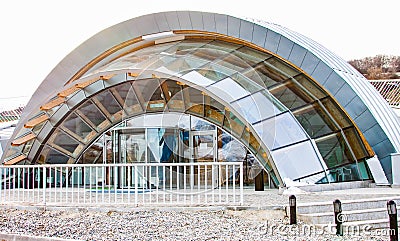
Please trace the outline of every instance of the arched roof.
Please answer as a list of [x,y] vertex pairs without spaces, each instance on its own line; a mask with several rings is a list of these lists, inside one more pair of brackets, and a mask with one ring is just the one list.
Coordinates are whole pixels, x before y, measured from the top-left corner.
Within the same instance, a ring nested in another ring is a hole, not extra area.
[[[48,102],[62,90],[69,86],[73,81],[82,77],[116,57],[133,44],[155,37],[157,33],[167,33],[173,31],[203,31],[218,34],[243,40],[277,55],[284,60],[296,66],[311,77],[327,90],[346,111],[364,135],[368,142],[381,159],[385,159],[389,154],[400,151],[400,144],[399,124],[393,112],[376,90],[356,71],[342,59],[309,38],[278,25],[264,22],[238,18],[221,14],[186,11],[178,11],[176,12],[164,12],[146,15],[123,22],[106,29],[95,35],[79,46],[62,60],[51,72],[41,84],[34,94],[26,107],[20,122],[11,140],[17,136],[23,128],[24,123],[36,115],[43,103]],[[385,167],[388,173],[389,167]]]

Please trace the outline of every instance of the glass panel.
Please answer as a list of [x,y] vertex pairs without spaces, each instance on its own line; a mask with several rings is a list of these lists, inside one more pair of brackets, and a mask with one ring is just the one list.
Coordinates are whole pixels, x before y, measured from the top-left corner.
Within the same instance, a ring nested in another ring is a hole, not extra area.
[[272,172],[272,168],[270,162],[270,155],[268,155],[266,151],[265,152],[264,148],[260,148],[259,152],[258,150],[257,156],[258,160],[260,160],[262,165],[263,165],[265,169],[266,167],[266,170],[270,172],[271,170]]
[[129,129],[127,130],[123,130],[120,135],[120,143],[121,147],[120,150],[121,159],[120,159],[122,163],[139,163],[137,162],[144,163],[146,160],[146,148],[145,129]]
[[111,93],[107,90],[100,93],[95,96],[95,99],[98,100],[107,111],[109,114],[113,115],[121,111],[121,107],[117,101],[115,99]]
[[114,95],[118,101],[124,108],[124,109],[128,115],[133,115],[131,114],[142,112],[142,109],[138,101],[135,93],[131,84],[130,83],[126,83],[124,84],[118,85],[111,89],[111,91]]
[[299,107],[303,106],[314,101],[311,97],[304,92],[299,86],[295,84],[291,81],[289,81],[284,84],[272,87],[269,91],[272,95],[276,97],[279,101],[289,109],[292,110]]
[[214,49],[209,47],[209,45],[206,46],[208,47],[203,47],[193,51],[190,54],[195,57],[198,58],[211,62],[227,54],[227,52],[223,50]]
[[174,45],[167,49],[162,52],[169,53],[179,55],[185,55],[199,48],[212,41],[208,40],[197,39],[195,40],[184,40],[175,45]]
[[321,99],[327,96],[327,94],[317,85],[309,79],[303,74],[302,75],[296,76],[295,79],[300,85],[309,91],[312,95],[318,99]]
[[233,105],[234,109],[244,116],[249,123],[254,123],[259,121],[276,115],[282,112],[283,108],[279,104],[267,91],[262,91],[246,97],[237,101],[233,102],[232,107]]
[[250,149],[253,153],[257,153],[260,147],[260,145],[258,141],[255,136],[254,136],[252,132],[250,132],[249,128],[245,128],[242,135],[242,140]]
[[[53,144],[57,146],[57,149],[61,150],[67,154],[69,155],[78,154],[74,152],[78,152],[82,147],[79,143],[79,142],[75,140],[70,136],[60,130],[56,130],[52,135],[49,140],[48,142],[50,145]],[[78,146],[80,146],[81,147],[79,149]]]
[[246,77],[250,79],[259,85],[264,88],[267,88],[275,84],[280,82],[280,80],[278,81],[268,76],[268,70],[264,64],[265,63],[260,63],[253,69],[246,70],[243,74]]
[[268,68],[271,72],[272,73],[277,76],[281,76],[278,78],[283,78],[287,79],[287,78],[295,76],[301,73],[293,67],[279,59],[275,57],[271,58],[269,58],[269,59],[265,61],[265,63],[268,67]]
[[184,100],[188,109],[186,110],[190,113],[192,113],[202,116],[204,115],[203,96],[204,97],[202,93],[198,90],[190,87],[186,87],[183,91],[184,95]]
[[205,66],[204,66],[200,69],[195,70],[200,74],[213,82],[218,81],[227,77],[235,73],[235,71],[229,69],[215,64],[209,64]]
[[18,153],[22,153],[23,146],[22,145],[20,146],[10,146],[10,147],[6,153],[7,153],[6,156],[6,157],[10,157]]
[[161,88],[163,91],[164,96],[167,102],[167,104],[170,110],[180,110],[184,111],[185,107],[183,100],[182,86],[177,84],[177,82],[173,80],[166,80],[161,83]]
[[103,163],[103,137],[101,137],[101,138],[91,145],[81,156],[78,161],[79,164],[99,164]]
[[330,133],[338,131],[334,124],[318,104],[314,104],[297,110],[293,112],[294,115],[302,126],[312,138],[315,138]]
[[228,111],[225,112],[224,126],[226,129],[231,130],[230,134],[232,134],[235,136],[240,138],[242,134],[243,130],[245,126],[243,122],[238,119],[232,112]]
[[97,131],[99,131],[106,127],[106,126],[110,124],[110,123],[100,111],[96,105],[90,100],[87,100],[77,111],[77,112],[83,119],[87,120],[95,127]]
[[358,181],[362,180],[359,173],[357,166],[357,163],[352,163],[354,164],[351,164],[335,168],[328,171],[328,178],[329,178],[331,182],[337,182],[354,181]]
[[359,164],[358,165],[360,172],[361,178],[364,180],[368,180],[372,179],[371,175],[367,166],[365,162],[366,161],[361,161],[357,163]]
[[182,74],[190,71],[191,70],[199,68],[204,65],[208,63],[208,61],[197,58],[195,58],[186,56],[177,59],[165,65],[165,68],[174,73],[182,73]]
[[223,105],[214,99],[206,95],[205,96],[205,117],[220,124],[224,123],[223,122],[224,116],[224,105]]
[[197,85],[201,86],[205,86],[209,85],[213,83],[213,81],[205,77],[198,72],[196,71],[192,71],[182,76],[181,78],[189,81]]
[[76,138],[81,141],[87,143],[88,139],[86,138],[89,134],[89,139],[95,135],[96,133],[93,129],[84,122],[79,116],[74,113],[71,113],[69,117],[62,123],[62,125],[68,132],[68,133]]
[[220,98],[224,100],[229,103],[230,102],[250,94],[251,93],[245,90],[245,89],[232,79],[228,77],[206,88],[211,92]]
[[253,82],[253,81],[242,74],[238,73],[235,74],[230,77],[235,81],[247,91],[251,93],[253,93],[259,91],[263,88]]
[[321,178],[326,177],[323,173],[323,169],[321,165],[318,157],[310,141],[300,143],[276,150],[272,152],[273,158],[282,178],[288,178],[292,180],[298,179],[307,176],[317,173],[322,173]]
[[166,104],[164,98],[163,94],[159,85],[159,81],[156,79],[150,79],[146,80],[137,80],[133,82],[133,86],[140,101],[143,102],[143,105],[147,111],[153,111],[164,110]]
[[297,122],[289,112],[277,116],[276,118],[271,118],[255,125],[254,124],[254,128],[261,138],[266,145],[271,149],[276,149],[280,147],[299,142],[307,139],[307,136]]
[[352,158],[348,148],[343,139],[340,133],[332,135],[318,139],[316,141],[317,146],[324,160],[328,167],[328,168],[332,168],[338,166],[349,163],[354,161]]
[[272,55],[250,48],[246,46],[243,46],[235,51],[234,54],[241,59],[251,66],[254,66],[258,63],[264,61],[264,60],[269,58],[273,56]]
[[205,48],[218,49],[223,50],[227,52],[230,52],[243,46],[235,43],[226,42],[217,40],[216,40],[214,41],[213,41],[202,47]]
[[360,137],[355,128],[356,127],[351,127],[353,128],[350,128],[343,130],[349,144],[352,149],[353,152],[357,159],[358,160],[369,157],[369,155]]
[[159,53],[151,58],[136,65],[135,64],[135,68],[139,69],[150,70],[155,70],[168,64],[176,60],[176,58],[174,57],[169,56],[162,53]]
[[216,147],[216,144],[214,139],[215,133],[216,132],[212,132],[206,131],[204,132],[199,132],[199,134],[196,134],[192,136],[193,159],[193,161],[198,162],[211,162],[215,161],[214,151]]
[[162,139],[164,132],[165,134],[165,129],[161,128],[156,129],[154,128],[151,128],[147,129],[147,162],[150,163],[156,163],[160,162],[161,146],[163,143],[164,139]]
[[325,98],[321,100],[321,101],[323,105],[327,110],[330,114],[340,126],[341,127],[343,128],[348,127],[352,125],[350,121],[346,115],[345,115],[336,102],[335,102],[330,98]]
[[54,164],[67,164],[70,158],[64,154],[58,151],[47,146],[45,146],[42,151],[38,161],[39,163]]

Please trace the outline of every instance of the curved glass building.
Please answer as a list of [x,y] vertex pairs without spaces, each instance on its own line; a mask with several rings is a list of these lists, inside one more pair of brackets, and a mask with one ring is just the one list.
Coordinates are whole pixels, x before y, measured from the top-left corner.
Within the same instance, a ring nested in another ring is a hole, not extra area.
[[134,18],[106,29],[86,41],[64,58],[43,81],[30,100],[2,158],[3,164],[118,163],[140,162],[241,161],[250,157],[262,166],[277,187],[284,185],[287,179],[312,183],[325,183],[376,179],[379,175],[390,182],[397,173],[392,173],[392,156],[400,152],[400,126],[397,118],[387,103],[366,79],[342,59],[309,38],[278,25],[213,13],[184,11],[157,13]]

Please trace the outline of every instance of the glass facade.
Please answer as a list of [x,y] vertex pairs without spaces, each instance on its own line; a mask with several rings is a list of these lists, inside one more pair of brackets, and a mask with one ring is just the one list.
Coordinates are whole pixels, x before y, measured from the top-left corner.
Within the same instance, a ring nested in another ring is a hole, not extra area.
[[[271,175],[279,186],[278,177],[316,182],[332,182],[371,179],[364,161],[371,156],[360,134],[348,116],[328,93],[308,75],[274,55],[256,50],[242,44],[226,42],[212,39],[188,39],[155,45],[121,55],[106,65],[98,67],[83,78],[93,78],[102,73],[115,73],[110,79],[101,78],[87,87],[91,90],[80,89],[67,96],[67,100],[77,98],[83,90],[87,96],[70,108],[68,115],[53,124],[52,129],[46,129],[46,124],[36,125],[33,129],[38,136],[45,135],[40,141],[40,147],[32,163],[84,163],[117,162],[149,162],[167,160],[185,159],[184,151],[175,146],[187,134],[178,127],[166,128],[160,125],[155,128],[139,126],[129,129],[136,117],[155,113],[185,113],[208,121],[229,137],[241,142],[243,147],[252,154]],[[43,111],[51,117],[56,116],[59,106]],[[207,143],[201,146],[203,152],[208,149]],[[180,155],[166,155],[167,150]],[[192,139],[192,148],[199,148]],[[111,147],[117,147],[118,152],[111,151]],[[161,141],[171,144],[162,146]],[[163,119],[165,126],[170,121]],[[170,137],[161,140],[164,134]],[[218,153],[211,158],[218,159]],[[346,170],[346,175],[338,174]],[[11,159],[13,153],[7,153]],[[165,152],[159,151],[165,147]]]

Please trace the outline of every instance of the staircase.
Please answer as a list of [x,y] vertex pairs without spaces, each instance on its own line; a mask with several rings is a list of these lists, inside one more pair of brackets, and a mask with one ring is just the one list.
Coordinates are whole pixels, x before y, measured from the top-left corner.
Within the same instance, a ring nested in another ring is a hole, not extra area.
[[[354,200],[341,200],[342,206],[342,210],[343,229],[345,233],[348,230],[354,230],[354,228],[359,228],[363,229],[367,228],[372,230],[377,229],[389,229],[389,218],[387,210],[387,201],[391,200],[395,201],[398,212],[398,222],[399,220],[399,216],[400,196],[388,197]],[[323,202],[303,203],[297,204],[297,214],[299,219],[309,224],[312,224],[321,227],[326,227],[335,223],[333,208],[333,199],[332,202]]]

